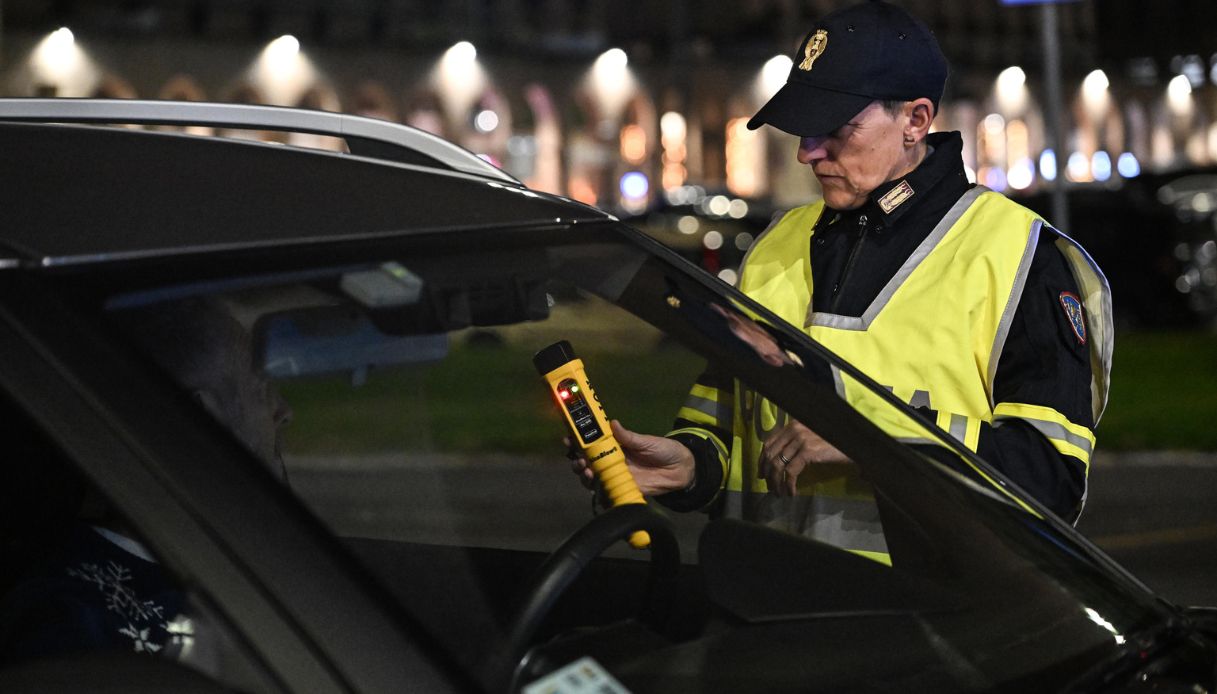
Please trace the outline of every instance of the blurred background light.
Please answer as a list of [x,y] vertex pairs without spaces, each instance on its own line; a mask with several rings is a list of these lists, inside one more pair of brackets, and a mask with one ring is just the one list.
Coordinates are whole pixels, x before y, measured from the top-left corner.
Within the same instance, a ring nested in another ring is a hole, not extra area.
[[762,192],[762,173],[766,160],[766,140],[760,130],[749,130],[747,126],[748,118],[741,117],[728,120],[726,131],[726,183],[729,190],[736,195],[748,197],[756,196]]
[[[80,73],[87,68],[87,59],[77,42],[74,34],[68,27],[60,27],[43,38],[35,48],[30,57],[30,66],[37,78],[45,83],[62,87],[79,80]],[[67,96],[78,95],[69,90]]]
[[1003,112],[1013,115],[1023,111],[1027,104],[1027,91],[1025,85],[1026,75],[1020,66],[1010,66],[1003,70],[996,79],[996,96],[999,107]]
[[1051,148],[1043,150],[1039,158],[1039,167],[1041,176],[1048,181],[1055,181],[1057,174],[1057,164],[1055,154]]
[[293,63],[300,51],[300,41],[295,37],[289,34],[278,37],[273,40],[264,48],[263,57],[266,61],[269,69],[277,71],[284,71],[289,70],[293,67]]
[[[459,41],[448,48],[434,66],[431,75],[432,85],[445,110],[452,118],[459,119],[466,123],[470,110],[485,91],[487,80],[485,73],[478,59],[478,52],[475,46],[468,41]],[[474,120],[475,129],[480,129]]]
[[1112,170],[1111,159],[1107,152],[1100,150],[1093,154],[1091,160],[1091,172],[1094,180],[1101,182],[1109,180],[1111,176]]
[[485,109],[478,113],[474,121],[475,127],[479,132],[486,133],[492,132],[499,126],[499,117],[493,110]]
[[1183,75],[1177,75],[1168,83],[1167,90],[1167,95],[1168,101],[1171,107],[1178,112],[1186,111],[1190,108],[1192,99],[1192,87],[1191,83],[1187,77]]
[[1141,171],[1139,162],[1133,153],[1129,152],[1124,152],[1117,158],[1117,170],[1120,175],[1125,178],[1132,178],[1138,176]]
[[1071,153],[1067,160],[1066,169],[1066,177],[1070,180],[1076,182],[1085,182],[1093,180],[1090,169],[1090,160],[1083,153],[1075,151]]
[[459,41],[447,49],[442,59],[446,63],[450,65],[455,69],[465,69],[472,66],[477,59],[478,52],[475,46],[468,41]]
[[1110,103],[1110,97],[1109,90],[1110,82],[1106,74],[1100,68],[1092,71],[1084,78],[1081,88],[1083,103],[1090,113],[1091,117],[1097,120],[1101,120]]
[[647,155],[647,138],[645,129],[639,124],[628,124],[622,128],[620,135],[620,154],[626,162],[637,165],[643,163]]
[[993,190],[999,192],[1005,191],[1007,184],[1007,178],[1005,172],[999,167],[990,167],[986,169],[984,177],[984,185]]
[[1203,59],[1198,55],[1186,55],[1181,62],[1179,72],[1188,79],[1190,86],[1197,88],[1201,87],[1205,81],[1205,67]]
[[629,171],[621,177],[619,186],[621,194],[627,199],[637,200],[645,198],[649,192],[649,181],[644,173],[636,171]]
[[667,111],[660,117],[660,135],[662,170],[661,186],[666,190],[672,190],[683,186],[687,178],[686,160],[688,155],[687,148],[687,124],[683,115],[674,111]]
[[316,72],[311,63],[302,51],[300,41],[293,35],[285,34],[269,42],[262,50],[251,71],[250,79],[270,104],[293,105],[314,82],[316,78]]
[[699,220],[695,216],[689,215],[685,215],[680,217],[677,223],[677,228],[680,233],[687,235],[695,234],[699,230],[701,225]]
[[609,75],[618,75],[628,67],[628,56],[621,48],[611,48],[602,53],[597,59],[594,65],[594,69],[602,71]]
[[1011,166],[1007,176],[1007,182],[1012,189],[1019,190],[1024,190],[1031,186],[1034,181],[1035,169],[1033,162],[1029,157],[1023,157],[1014,162]]
[[636,91],[637,84],[629,68],[629,60],[627,54],[621,48],[612,48],[603,52],[596,58],[587,75],[586,84],[592,98],[598,107],[598,115],[602,120],[611,122],[617,120],[625,106]]
[[674,144],[686,136],[686,121],[683,115],[674,111],[668,111],[661,116],[660,120],[661,138],[671,138]]
[[758,103],[762,103],[772,97],[785,83],[793,64],[792,59],[785,55],[778,55],[768,60],[762,68],[755,85],[755,96]]
[[984,118],[983,122],[983,126],[987,134],[995,136],[1001,134],[1005,126],[1005,119],[999,114],[995,113],[991,113]]
[[1089,73],[1084,79],[1082,83],[1082,90],[1085,97],[1096,99],[1105,96],[1110,84],[1109,80],[1104,71],[1100,69],[1096,69]]
[[1011,90],[1025,86],[1026,75],[1020,66],[1010,66],[1002,71],[998,76],[997,81],[997,86],[999,90]]

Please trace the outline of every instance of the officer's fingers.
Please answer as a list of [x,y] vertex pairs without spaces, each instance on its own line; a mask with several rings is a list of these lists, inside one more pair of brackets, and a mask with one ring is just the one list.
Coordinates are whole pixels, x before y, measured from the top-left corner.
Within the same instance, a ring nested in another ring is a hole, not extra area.
[[669,438],[634,432],[626,428],[614,419],[611,423],[616,438],[626,456],[628,462],[641,467],[658,467],[667,468],[680,465],[684,456],[688,455],[688,449],[678,442]]
[[780,461],[775,462],[771,462],[763,473],[764,478],[770,491],[778,493],[783,481],[784,469]]
[[625,427],[619,420],[614,419],[610,421],[610,425],[613,435],[622,446],[627,448],[636,447],[643,445],[645,437]]
[[792,462],[792,465],[787,467],[781,485],[782,495],[792,497],[796,495],[797,489],[797,478],[799,473],[803,468],[802,464],[796,467]]
[[562,442],[566,450],[565,456],[569,459],[573,460],[581,455],[580,449],[575,446],[573,441],[569,436],[562,438]]
[[790,462],[785,466],[783,482],[783,491],[790,496],[794,496],[797,488],[797,478],[810,462],[805,455],[800,455],[790,458]]
[[790,443],[791,437],[784,429],[774,432],[763,444],[759,461],[762,476],[768,478],[775,467],[780,471],[782,464],[779,456]]
[[812,450],[815,446],[809,446],[807,441],[799,437],[791,439],[779,454],[779,458],[786,468],[788,473],[797,474],[803,470],[805,466],[813,460]]
[[798,440],[798,431],[787,425],[771,433],[765,442],[765,446],[773,449],[775,457],[777,452],[781,451],[793,441]]
[[664,448],[675,442],[663,437],[640,433],[628,429],[617,420],[612,420],[610,424],[614,436],[628,457],[643,465],[657,465],[666,462],[669,452]]
[[578,477],[581,484],[588,488],[592,488],[595,482],[594,472],[588,464],[586,460],[580,457],[571,461],[571,471]]
[[773,461],[775,458],[767,447],[763,447],[758,457],[758,477],[765,479],[769,479],[775,467]]
[[805,443],[800,437],[794,436],[786,438],[780,446],[775,446],[773,450],[774,456],[780,465],[788,466],[797,458],[803,454],[805,447]]
[[761,458],[776,458],[777,452],[784,443],[781,435],[781,431],[774,431],[763,441],[761,449]]

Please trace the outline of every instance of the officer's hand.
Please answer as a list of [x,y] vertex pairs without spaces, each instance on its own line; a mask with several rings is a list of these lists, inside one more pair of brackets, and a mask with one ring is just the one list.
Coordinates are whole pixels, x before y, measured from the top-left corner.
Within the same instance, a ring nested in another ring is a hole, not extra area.
[[[637,433],[626,428],[614,419],[611,423],[613,434],[625,454],[627,464],[641,492],[645,495],[654,495],[687,488],[692,483],[694,474],[694,460],[691,452],[679,442],[663,437]],[[587,489],[595,489],[597,484],[592,468],[576,448],[572,448],[571,440],[567,438],[563,441],[571,451],[572,469]]]
[[780,496],[794,496],[797,485],[797,477],[809,464],[850,462],[845,455],[807,427],[795,421],[791,421],[781,429],[770,435],[763,445],[759,463],[759,473],[766,481],[770,490]]

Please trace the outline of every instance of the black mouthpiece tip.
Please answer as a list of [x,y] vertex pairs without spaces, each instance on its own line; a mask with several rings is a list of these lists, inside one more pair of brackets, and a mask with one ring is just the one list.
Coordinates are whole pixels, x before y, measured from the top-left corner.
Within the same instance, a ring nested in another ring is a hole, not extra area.
[[533,362],[539,373],[544,375],[565,364],[577,358],[571,345],[567,340],[562,340],[539,351],[533,356]]

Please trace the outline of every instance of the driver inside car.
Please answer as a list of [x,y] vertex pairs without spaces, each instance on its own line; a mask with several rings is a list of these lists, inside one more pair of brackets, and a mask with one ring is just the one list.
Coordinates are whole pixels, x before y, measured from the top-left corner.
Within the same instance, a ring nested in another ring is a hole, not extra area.
[[[232,672],[222,634],[193,605],[187,595],[142,544],[114,508],[95,493],[85,492],[70,528],[48,546],[37,548],[36,559],[0,603],[0,661],[15,662],[88,651],[123,650],[174,658],[207,673]],[[286,475],[279,449],[280,429],[290,418],[289,408],[254,362],[252,339],[227,303],[213,297],[129,310],[118,314],[120,324],[132,341],[270,470],[275,477],[286,484]]]

